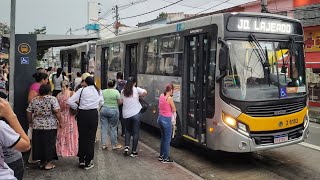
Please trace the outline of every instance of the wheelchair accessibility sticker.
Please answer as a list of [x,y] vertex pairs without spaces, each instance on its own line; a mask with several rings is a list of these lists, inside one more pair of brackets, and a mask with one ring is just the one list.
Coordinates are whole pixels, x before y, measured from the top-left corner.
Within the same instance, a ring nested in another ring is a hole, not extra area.
[[29,64],[29,57],[21,57],[21,64]]
[[286,87],[281,87],[280,90],[280,97],[287,97],[287,94]]

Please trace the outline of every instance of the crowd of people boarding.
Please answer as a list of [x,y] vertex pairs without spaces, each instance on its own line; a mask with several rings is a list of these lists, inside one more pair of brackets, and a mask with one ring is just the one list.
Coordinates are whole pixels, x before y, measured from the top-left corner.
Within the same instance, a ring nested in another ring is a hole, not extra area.
[[[110,79],[106,82],[107,88],[102,90],[97,87],[93,75],[88,73],[82,73],[78,72],[75,79],[68,78],[71,74],[65,73],[60,67],[54,72],[53,68],[44,69],[39,67],[33,77],[35,81],[29,88],[28,97],[27,118],[29,122],[29,129],[27,135],[23,130],[18,120],[5,97],[0,97],[0,177],[7,177],[7,179],[23,179],[24,166],[20,151],[27,151],[31,148],[28,163],[37,163],[40,169],[50,170],[56,167],[54,161],[61,157],[70,157],[77,156],[79,159],[79,167],[87,170],[93,168],[94,151],[98,126],[100,123],[101,148],[104,150],[110,148],[113,150],[118,150],[122,149],[125,156],[137,157],[138,153],[137,149],[138,145],[141,120],[141,112],[142,106],[139,99],[147,96],[148,92],[144,89],[138,86],[134,76],[124,80],[122,71],[117,73],[117,79]],[[172,127],[175,123],[176,109],[172,98],[174,89],[173,84],[168,84],[165,88],[159,99],[159,114],[158,121],[161,132],[161,145],[158,160],[164,163],[174,162],[169,157],[169,153],[172,131]],[[124,138],[124,146],[118,142],[118,136],[119,132]],[[107,136],[110,136],[111,146],[108,147]]]

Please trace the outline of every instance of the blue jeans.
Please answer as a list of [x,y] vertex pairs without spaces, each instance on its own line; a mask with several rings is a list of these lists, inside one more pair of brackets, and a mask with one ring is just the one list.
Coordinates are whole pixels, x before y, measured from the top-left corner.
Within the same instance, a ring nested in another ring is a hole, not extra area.
[[160,115],[159,114],[158,123],[160,127],[161,135],[160,156],[163,156],[164,159],[168,159],[169,156],[170,146],[172,131],[172,126],[171,117],[167,117]]
[[125,140],[125,146],[129,146],[130,144],[131,136],[133,136],[132,147],[132,151],[135,152],[136,152],[139,138],[140,124],[140,117],[141,117],[140,113],[137,114],[129,118],[125,118],[126,129]]
[[119,112],[118,107],[109,107],[103,106],[100,113],[101,129],[101,139],[102,145],[106,145],[107,143],[107,139],[106,137],[108,133],[108,126],[110,126],[110,130],[111,130],[110,134],[111,138],[111,143],[114,147],[117,143],[117,128],[119,120]]

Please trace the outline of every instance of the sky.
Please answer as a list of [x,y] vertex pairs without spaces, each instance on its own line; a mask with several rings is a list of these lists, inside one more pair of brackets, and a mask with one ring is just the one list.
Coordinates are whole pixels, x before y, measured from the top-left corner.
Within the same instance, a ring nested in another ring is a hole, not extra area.
[[[87,22],[87,0],[37,0],[27,1],[17,0],[16,13],[16,33],[19,34],[27,33],[32,31],[36,28],[40,28],[43,26],[47,26],[47,34],[66,34],[69,28],[75,30],[84,27]],[[123,18],[148,12],[168,5],[179,0],[147,0],[124,9],[122,8],[133,2],[141,1],[143,0],[95,0],[101,3],[101,11],[100,16],[107,14],[106,19],[109,25],[114,22],[114,13],[107,13],[117,4],[120,8],[119,15],[121,23],[131,26],[136,26],[139,22],[143,22],[151,20],[157,17],[162,12],[172,13],[177,12],[183,12],[187,14],[195,14],[204,11],[203,13],[210,12],[237,5],[252,1],[253,0],[230,0],[226,2],[228,0],[184,0],[174,5],[156,12],[134,18],[126,19],[121,20]],[[10,0],[0,0],[0,21],[9,25],[10,23]],[[74,34],[85,34],[85,30],[79,30]]]

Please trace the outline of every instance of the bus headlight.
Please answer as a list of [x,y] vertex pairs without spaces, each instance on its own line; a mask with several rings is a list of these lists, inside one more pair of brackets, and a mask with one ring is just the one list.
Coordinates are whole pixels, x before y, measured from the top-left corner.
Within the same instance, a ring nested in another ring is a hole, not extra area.
[[236,125],[238,124],[236,123],[237,121],[235,119],[229,116],[224,114],[223,116],[223,120],[225,123],[233,128],[234,128],[238,127]]
[[243,134],[247,136],[249,136],[249,129],[246,124],[243,123],[238,121],[234,118],[230,116],[225,114],[224,112],[222,118],[222,119],[224,123],[234,129]]
[[308,114],[304,116],[304,127],[306,127],[309,121],[309,119]]

